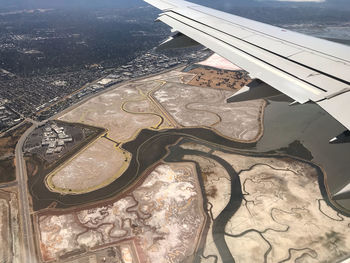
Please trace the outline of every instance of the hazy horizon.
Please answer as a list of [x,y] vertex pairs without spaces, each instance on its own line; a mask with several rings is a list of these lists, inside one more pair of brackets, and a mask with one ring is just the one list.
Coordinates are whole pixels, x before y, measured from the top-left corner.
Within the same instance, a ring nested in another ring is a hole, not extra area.
[[[0,10],[8,9],[12,10],[17,9],[27,9],[50,8],[80,8],[84,9],[107,8],[127,8],[147,6],[147,3],[141,0],[127,0],[129,1],[121,0],[71,0],[17,0],[11,1],[5,0],[0,0]],[[275,7],[282,6],[296,7],[300,6],[319,7],[326,7],[338,9],[345,9],[350,10],[350,1],[344,0],[214,0],[190,0],[190,1],[215,8],[228,10],[238,6],[255,7],[260,6]]]

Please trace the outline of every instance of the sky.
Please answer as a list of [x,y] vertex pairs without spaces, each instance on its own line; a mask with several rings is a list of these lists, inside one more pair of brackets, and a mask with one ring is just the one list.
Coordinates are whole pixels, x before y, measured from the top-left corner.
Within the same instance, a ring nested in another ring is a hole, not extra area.
[[[141,0],[0,0],[0,10],[10,8],[10,9],[33,8],[126,8],[138,6],[145,6],[146,4]],[[335,8],[345,8],[350,10],[350,0],[188,0],[201,4],[214,7],[214,6],[231,8],[235,6],[245,6],[274,5],[283,3],[284,4],[298,4],[307,3],[316,5],[324,5]]]
[[318,3],[322,2],[325,2],[325,0],[279,0],[277,1],[286,2],[316,2],[314,3],[320,2]]

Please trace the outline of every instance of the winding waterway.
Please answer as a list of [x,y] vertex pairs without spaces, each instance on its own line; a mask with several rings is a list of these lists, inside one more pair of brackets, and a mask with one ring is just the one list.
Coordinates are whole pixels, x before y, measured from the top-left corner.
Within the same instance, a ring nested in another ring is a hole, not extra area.
[[[270,101],[266,109],[264,119],[264,136],[256,143],[247,143],[235,142],[223,137],[208,129],[202,128],[189,128],[162,130],[158,131],[146,129],[142,130],[134,140],[122,145],[122,148],[131,153],[132,157],[129,167],[122,176],[106,187],[89,193],[78,195],[62,195],[49,191],[43,183],[44,175],[29,179],[29,188],[32,194],[34,209],[36,211],[50,207],[53,203],[56,208],[63,209],[100,201],[104,201],[109,198],[115,198],[123,193],[141,178],[150,167],[164,158],[170,162],[181,162],[184,155],[191,155],[204,156],[214,160],[224,167],[231,178],[231,199],[225,208],[213,222],[213,231],[214,241],[224,262],[235,262],[225,242],[225,227],[228,221],[234,214],[240,206],[243,198],[239,176],[237,172],[225,161],[220,158],[209,153],[184,149],[176,145],[181,139],[206,145],[213,149],[257,157],[264,157],[283,158],[286,154],[309,160],[309,164],[314,166],[318,172],[320,189],[324,199],[328,200],[327,192],[324,183],[324,174],[331,194],[350,181],[348,174],[350,170],[350,163],[348,159],[350,152],[349,144],[328,144],[329,139],[341,133],[344,128],[320,108],[316,105],[311,104],[292,106],[288,106],[289,101]],[[345,208],[341,213],[345,214],[350,207],[349,200],[343,200],[338,203]],[[325,173],[320,168],[316,164],[320,165]],[[336,208],[328,201],[329,204]]]
[[49,191],[43,182],[45,179],[45,174],[41,174],[33,178],[29,178],[28,182],[33,201],[34,210],[37,211],[48,207],[63,208],[68,208],[116,197],[116,195],[120,194],[139,179],[142,174],[150,167],[166,156],[167,152],[167,147],[175,143],[181,138],[189,138],[197,141],[200,143],[210,143],[217,146],[218,148],[227,147],[234,149],[246,149],[250,147],[254,147],[255,143],[246,144],[232,141],[223,137],[208,129],[202,128],[190,128],[188,129],[173,129],[157,131],[146,129],[142,130],[134,140],[127,143],[123,144],[122,148],[131,153],[132,157],[128,169],[116,180],[105,187],[89,193],[77,195],[72,195],[68,194],[64,195]]
[[[287,156],[284,154],[258,153],[253,151],[245,152],[237,151],[237,148],[224,147],[214,144],[208,143],[203,143],[202,141],[192,137],[185,137],[175,145],[169,147],[169,153],[164,160],[168,162],[181,162],[188,161],[184,156],[200,156],[211,159],[219,164],[225,169],[231,180],[231,193],[229,202],[217,217],[213,219],[212,233],[207,233],[213,235],[213,239],[223,262],[235,262],[234,258],[231,253],[226,243],[225,238],[226,233],[225,228],[228,222],[240,207],[243,199],[242,186],[239,175],[240,172],[235,171],[231,164],[218,156],[211,153],[214,151],[221,151],[227,153],[238,153],[242,155],[259,158],[266,157],[278,159],[283,159]],[[329,205],[336,209],[328,200],[327,193],[324,184],[324,176],[320,167],[308,161],[303,161],[298,158],[298,162],[304,162],[313,167],[317,171],[320,190],[323,197]],[[209,152],[203,152],[196,150],[191,150],[180,147],[183,143],[187,143],[189,142],[203,144],[212,150]],[[196,262],[200,262],[200,257],[203,257],[203,247],[197,253]],[[264,255],[265,261],[267,260],[267,256],[272,248],[270,243],[270,247]],[[206,210],[207,204],[204,204],[204,210]],[[290,151],[287,147],[284,151]],[[215,255],[208,255],[214,258],[215,258]],[[202,180],[201,175],[198,180]],[[204,187],[201,192],[205,192]]]
[[[169,162],[182,162],[184,155],[192,155],[203,156],[213,159],[226,169],[231,178],[231,197],[226,207],[213,222],[213,235],[214,241],[224,262],[235,262],[225,241],[225,227],[230,218],[232,217],[240,206],[243,198],[240,179],[237,172],[233,169],[231,165],[224,160],[212,154],[191,150],[186,150],[176,145],[181,139],[205,145],[214,150],[219,150],[224,152],[235,153],[257,157],[285,158],[284,153],[274,154],[258,153],[250,150],[257,148],[255,143],[247,144],[232,141],[222,137],[210,130],[201,128],[192,128],[190,129],[182,129],[155,131],[146,129],[141,131],[139,135],[134,140],[123,145],[124,149],[132,153],[132,159],[129,167],[125,173],[111,184],[103,188],[90,193],[78,195],[60,195],[56,193],[48,191],[43,184],[36,183],[40,180],[35,180],[30,189],[36,191],[33,197],[37,198],[34,203],[36,209],[41,209],[49,207],[52,202],[56,202],[56,208],[66,208],[98,201],[104,201],[108,198],[114,198],[130,187],[131,184],[136,182],[140,179],[142,175],[147,175],[146,170],[162,159]],[[312,165],[317,169],[319,176],[319,184],[323,197],[327,200],[327,196],[323,182],[323,173],[316,165]],[[197,255],[197,261],[199,258],[200,250]],[[288,151],[287,147],[284,151]],[[204,204],[204,208],[208,204]]]
[[[350,143],[330,144],[329,140],[343,132],[345,128],[331,116],[320,107],[313,103],[301,105],[289,106],[289,101],[270,100],[268,105],[265,110],[264,123],[264,133],[262,137],[251,151],[262,153],[272,151],[277,152],[285,152],[278,149],[288,147],[293,142],[298,141],[311,153],[312,157],[310,160],[320,166],[324,171],[326,176],[327,186],[331,194],[335,194],[346,185],[350,183]],[[340,200],[336,202],[350,213],[350,199],[346,200]],[[297,155],[304,152],[297,149],[291,154],[305,159],[305,156],[299,156]]]
[[[230,177],[231,181],[231,195],[230,199],[228,203],[221,213],[213,221],[212,233],[214,241],[217,248],[220,254],[221,259],[225,262],[234,262],[234,259],[226,243],[225,238],[225,228],[227,223],[230,219],[236,212],[240,208],[243,196],[240,179],[237,172],[233,168],[230,164],[221,158],[217,156],[210,153],[205,153],[200,151],[192,150],[186,150],[177,146],[184,141],[170,148],[170,153],[165,159],[165,161],[172,162],[180,162],[187,161],[183,159],[185,155],[190,155],[201,156],[212,159],[218,163],[226,170]],[[203,252],[201,248],[197,253],[196,262],[200,262],[200,255],[201,257]],[[208,206],[204,203],[204,209]],[[198,180],[202,180],[200,175]],[[201,192],[205,192],[204,187]],[[189,140],[184,140],[188,142]],[[191,140],[190,141],[195,142]]]

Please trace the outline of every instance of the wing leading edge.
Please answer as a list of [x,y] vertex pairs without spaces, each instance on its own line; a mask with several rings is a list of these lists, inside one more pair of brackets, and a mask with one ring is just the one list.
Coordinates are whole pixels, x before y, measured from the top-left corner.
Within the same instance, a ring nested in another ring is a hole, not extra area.
[[350,93],[350,47],[325,40],[312,37],[240,17],[181,0],[144,0],[163,11],[157,19],[163,22],[199,43],[209,48],[250,73],[251,77],[262,81],[300,103],[313,102],[317,103],[348,129],[350,130]]

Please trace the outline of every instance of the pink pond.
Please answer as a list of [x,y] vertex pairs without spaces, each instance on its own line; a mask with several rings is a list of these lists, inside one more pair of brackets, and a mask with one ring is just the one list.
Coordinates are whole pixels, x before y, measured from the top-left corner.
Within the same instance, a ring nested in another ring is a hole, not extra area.
[[228,70],[240,70],[242,69],[232,63],[226,59],[216,54],[214,54],[204,61],[197,63],[198,64],[206,66],[214,67],[216,68]]

